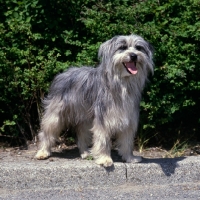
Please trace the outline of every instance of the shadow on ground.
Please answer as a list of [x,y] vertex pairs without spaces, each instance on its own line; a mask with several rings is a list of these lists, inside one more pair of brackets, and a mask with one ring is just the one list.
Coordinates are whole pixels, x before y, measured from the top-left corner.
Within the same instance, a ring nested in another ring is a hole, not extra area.
[[[77,147],[76,147],[72,149],[65,149],[61,151],[63,152],[52,152],[51,158],[52,157],[54,157],[66,159],[76,159],[80,158],[80,156],[79,151]],[[112,150],[111,155],[112,158],[114,162],[123,162],[120,156],[119,156],[117,151],[116,150]]]
[[[180,166],[179,165],[178,162],[183,160],[187,157],[179,157],[175,158],[143,158],[142,162],[140,163],[144,164],[148,164],[153,163],[159,165],[166,176],[170,176],[173,174],[174,174],[176,168]],[[53,158],[58,157],[56,158],[71,159],[80,159],[79,149],[76,147],[72,149],[61,150],[63,151],[61,152],[53,152],[51,157]],[[116,150],[112,150],[111,155],[114,162],[124,162],[118,154]],[[111,167],[105,168],[107,172],[114,171],[115,169],[115,167],[113,166]]]
[[142,162],[141,163],[147,164],[154,163],[159,165],[166,176],[170,176],[175,173],[175,169],[180,166],[179,165],[178,162],[183,160],[187,157],[179,157],[175,158],[158,158],[154,159],[150,158],[144,158]]

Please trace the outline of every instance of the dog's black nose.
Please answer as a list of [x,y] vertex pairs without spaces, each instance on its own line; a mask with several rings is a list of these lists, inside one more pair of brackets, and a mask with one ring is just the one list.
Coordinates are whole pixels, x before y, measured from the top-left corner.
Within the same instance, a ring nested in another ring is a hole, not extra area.
[[131,61],[136,61],[137,59],[137,55],[133,53],[130,54]]

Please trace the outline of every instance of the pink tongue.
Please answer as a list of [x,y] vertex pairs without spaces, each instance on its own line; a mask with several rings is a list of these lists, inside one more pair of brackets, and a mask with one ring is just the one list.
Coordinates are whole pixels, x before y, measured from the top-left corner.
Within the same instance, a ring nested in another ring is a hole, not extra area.
[[137,70],[138,71],[136,67],[134,62],[129,62],[125,64],[127,65],[126,66],[128,70],[131,74],[137,74]]

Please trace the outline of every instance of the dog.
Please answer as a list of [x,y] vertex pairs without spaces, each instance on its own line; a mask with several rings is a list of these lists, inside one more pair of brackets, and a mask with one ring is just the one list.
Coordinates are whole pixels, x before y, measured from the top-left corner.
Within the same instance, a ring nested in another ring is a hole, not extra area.
[[111,138],[115,137],[118,151],[119,154],[125,162],[132,163],[139,162],[143,159],[139,156],[133,156],[134,138],[138,127],[139,115],[139,107],[142,91],[148,78],[148,74],[154,72],[153,57],[153,50],[150,44],[140,36],[132,34],[127,36],[116,36],[102,44],[99,49],[98,56],[100,60],[100,64],[95,68],[82,66],[81,68],[72,67],[56,76],[51,84],[48,96],[43,101],[44,112],[41,122],[41,130],[39,134],[39,150],[36,155],[36,159],[45,159],[49,157],[51,153],[51,148],[58,139],[61,132],[71,127],[75,129],[78,139],[77,143],[82,159],[86,158],[90,155],[92,155],[96,163],[105,167],[109,167],[113,165],[113,161],[111,157]]

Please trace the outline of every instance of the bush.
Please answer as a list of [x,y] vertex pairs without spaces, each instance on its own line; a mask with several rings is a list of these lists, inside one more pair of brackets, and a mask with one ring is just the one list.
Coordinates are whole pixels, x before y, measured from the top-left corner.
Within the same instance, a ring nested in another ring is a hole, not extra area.
[[[1,133],[19,137],[22,136],[27,139],[31,139],[35,137],[38,126],[39,119],[41,115],[41,110],[40,108],[41,100],[46,92],[50,82],[55,74],[64,69],[68,65],[61,59],[59,60],[62,54],[69,55],[71,51],[67,50],[62,52],[64,44],[64,36],[60,37],[63,28],[59,22],[60,18],[53,20],[53,16],[49,12],[53,9],[49,4],[49,9],[43,9],[47,6],[45,1],[9,1],[10,0],[4,2],[1,12],[1,18],[0,31],[1,35],[0,42],[2,48],[0,52],[1,78],[1,83],[0,90],[2,95],[0,100],[1,102],[1,119],[3,119],[3,123],[1,126]],[[56,33],[52,33],[54,29],[58,29]],[[62,5],[57,4],[58,7]]]
[[155,77],[150,77],[151,83],[145,90],[141,104],[141,127],[140,132],[143,134],[169,131],[169,127],[174,131],[184,130],[190,133],[198,133],[199,123],[199,98],[200,82],[198,76],[200,70],[198,66],[200,62],[200,5],[198,0],[170,1],[159,1],[155,0],[143,1],[116,0],[96,1],[67,1],[63,0],[57,1],[31,0],[13,1],[6,0],[0,4],[0,67],[1,82],[0,89],[1,93],[0,102],[0,115],[3,120],[0,126],[0,134],[19,137],[23,136],[27,139],[35,138],[41,113],[40,103],[48,89],[49,84],[55,74],[64,70],[69,66],[93,65],[97,64],[97,51],[100,44],[115,35],[136,33],[140,35],[152,43],[155,49]]
[[[199,65],[200,59],[199,55],[200,53],[200,6],[199,1],[195,0],[173,1],[163,1],[151,0],[149,1],[118,1],[104,3],[100,2],[95,5],[91,8],[86,8],[82,19],[86,27],[97,41],[102,41],[118,34],[128,34],[135,33],[141,35],[152,43],[155,49],[155,75],[151,79],[151,83],[146,89],[143,96],[143,100],[141,103],[141,124],[140,133],[145,134],[151,133],[155,134],[162,131],[161,139],[165,131],[168,135],[172,132],[172,136],[177,134],[183,131],[188,134],[196,134],[198,137],[199,119],[199,115],[196,111],[200,109],[199,96],[200,82],[198,76],[200,73]],[[88,42],[88,46],[94,46],[95,41]]]

